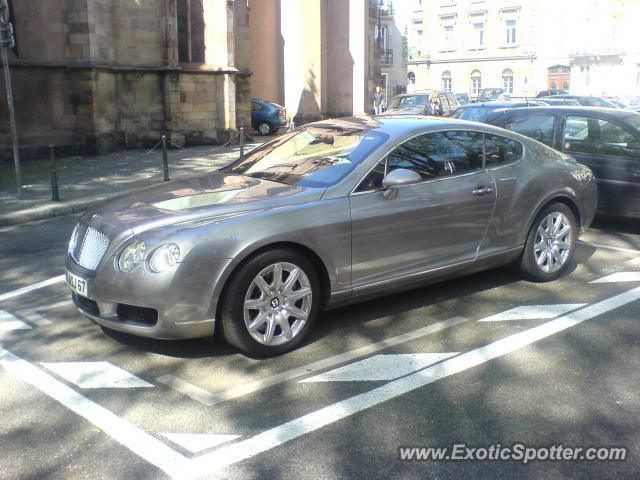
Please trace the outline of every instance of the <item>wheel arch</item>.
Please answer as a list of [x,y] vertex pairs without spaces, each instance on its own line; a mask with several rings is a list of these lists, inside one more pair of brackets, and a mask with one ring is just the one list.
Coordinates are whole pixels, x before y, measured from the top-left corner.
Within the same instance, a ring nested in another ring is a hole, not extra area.
[[324,309],[327,305],[331,294],[331,281],[328,270],[325,263],[317,252],[308,246],[300,243],[289,241],[279,241],[260,246],[254,249],[244,252],[241,258],[232,264],[223,275],[222,286],[219,290],[215,300],[215,309],[216,317],[218,317],[221,306],[221,300],[223,297],[230,280],[237,271],[250,260],[256,256],[268,251],[278,249],[286,249],[295,251],[302,254],[310,260],[314,267],[319,278],[321,289],[321,300],[320,309]]
[[547,207],[555,203],[561,203],[567,206],[571,210],[575,217],[578,225],[578,232],[580,229],[582,224],[580,211],[574,199],[565,193],[561,193],[555,195],[543,202],[538,208],[534,210],[534,214],[529,219],[528,224],[528,228],[524,231],[525,235],[525,241],[538,215]]

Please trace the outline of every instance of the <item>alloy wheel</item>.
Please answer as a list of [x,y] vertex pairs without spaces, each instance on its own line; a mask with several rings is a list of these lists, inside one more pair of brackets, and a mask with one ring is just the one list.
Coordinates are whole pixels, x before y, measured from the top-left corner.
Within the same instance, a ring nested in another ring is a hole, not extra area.
[[534,255],[536,263],[541,270],[547,273],[552,273],[558,271],[565,264],[571,253],[573,231],[569,220],[566,215],[560,212],[552,212],[545,216],[540,223],[537,229],[534,245]]

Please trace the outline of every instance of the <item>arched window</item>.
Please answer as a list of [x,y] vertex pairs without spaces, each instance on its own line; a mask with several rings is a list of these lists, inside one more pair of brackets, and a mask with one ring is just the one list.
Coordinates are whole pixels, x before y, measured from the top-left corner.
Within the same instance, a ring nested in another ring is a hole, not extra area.
[[445,71],[442,75],[442,90],[447,91],[452,91],[452,79],[451,74],[449,71]]
[[407,76],[409,84],[415,84],[415,73],[413,72],[408,72]]
[[480,89],[482,88],[481,81],[481,75],[480,71],[476,70],[474,70],[471,74],[471,94],[473,97],[477,97]]
[[503,88],[507,94],[513,94],[514,82],[514,77],[512,69],[505,69],[502,74],[502,82]]

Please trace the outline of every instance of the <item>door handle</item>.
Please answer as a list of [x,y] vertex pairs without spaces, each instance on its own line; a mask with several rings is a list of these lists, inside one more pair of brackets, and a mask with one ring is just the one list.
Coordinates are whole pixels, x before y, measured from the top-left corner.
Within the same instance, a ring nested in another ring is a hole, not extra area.
[[476,196],[480,196],[492,193],[493,189],[489,187],[478,187],[472,191],[472,194]]

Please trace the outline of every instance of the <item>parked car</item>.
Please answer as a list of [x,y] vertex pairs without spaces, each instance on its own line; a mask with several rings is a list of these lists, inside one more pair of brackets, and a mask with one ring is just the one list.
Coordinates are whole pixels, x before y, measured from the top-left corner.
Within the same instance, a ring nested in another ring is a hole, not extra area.
[[[577,101],[580,105],[590,107],[617,108],[618,106],[607,100],[600,97],[579,95],[562,94],[560,95],[555,95],[554,98],[563,99],[571,99]],[[544,97],[540,99],[544,101]]]
[[591,168],[597,179],[599,196],[598,211],[610,215],[640,218],[640,114],[620,109],[610,109],[586,107],[536,107],[496,112],[487,118],[487,122],[528,136],[556,149],[575,157],[577,161]]
[[552,96],[565,94],[569,94],[569,92],[565,90],[561,89],[550,89],[548,90],[543,90],[537,93],[536,97],[538,98]]
[[501,95],[503,96],[503,100],[508,100],[508,94],[505,94],[505,89],[501,88],[483,88],[479,90],[479,91],[477,96],[475,100],[477,102],[486,102],[499,100]]
[[554,106],[580,106],[580,103],[576,100],[567,98],[547,97],[542,97],[534,99],[539,105]]
[[[434,91],[424,91],[394,96],[390,102],[386,111],[381,115],[425,115],[427,112],[427,105],[431,96]],[[453,93],[445,91],[437,91],[439,99],[443,109],[443,115],[447,115],[459,107],[458,101]]]
[[252,128],[261,135],[270,135],[275,133],[281,128],[287,126],[286,110],[284,107],[266,100],[251,98],[251,112]]
[[466,93],[456,93],[454,94],[460,106],[470,103],[470,99],[468,94]]
[[630,111],[635,112],[640,112],[640,105],[631,105],[627,107],[624,109]]
[[596,188],[590,170],[567,156],[520,135],[488,125],[441,118],[409,117],[359,117],[310,123],[267,142],[226,167],[197,177],[173,181],[120,197],[84,213],[70,238],[66,268],[73,301],[80,312],[106,328],[159,339],[203,337],[217,333],[249,356],[279,355],[298,346],[308,334],[320,310],[409,287],[514,262],[526,277],[538,281],[554,280],[569,269],[578,236],[592,221],[596,203]]
[[504,102],[495,101],[479,103],[472,103],[461,106],[449,115],[449,117],[464,120],[484,122],[490,113],[497,109],[525,107],[530,106],[543,105],[542,103],[532,100],[530,101],[516,101]]

